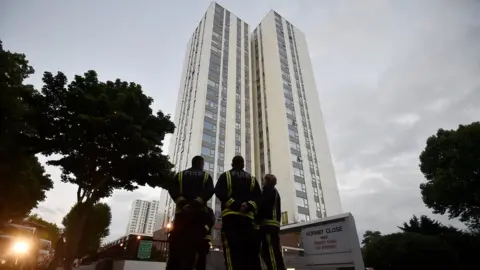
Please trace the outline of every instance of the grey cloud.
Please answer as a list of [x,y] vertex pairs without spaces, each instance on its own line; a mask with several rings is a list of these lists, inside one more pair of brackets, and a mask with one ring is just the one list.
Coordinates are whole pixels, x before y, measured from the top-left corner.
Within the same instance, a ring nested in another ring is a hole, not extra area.
[[[449,128],[479,120],[480,91],[480,52],[477,47],[480,42],[479,20],[472,22],[472,10],[478,10],[479,4],[472,1],[423,1],[410,12],[408,17],[402,18],[401,11],[405,9],[408,1],[403,5],[396,1],[395,6],[389,5],[392,1],[380,1],[369,12],[354,6],[343,6],[337,18],[332,18],[331,23],[317,30],[318,35],[311,39],[316,46],[310,48],[316,56],[314,62],[328,131],[336,166],[344,208],[356,216],[359,230],[374,229],[390,232],[413,214],[430,214],[421,201],[419,186],[423,178],[418,168],[418,158],[427,137],[435,133],[438,128]],[[436,217],[445,222],[447,217]],[[331,70],[329,63],[336,63]],[[330,39],[324,33],[332,34]]]

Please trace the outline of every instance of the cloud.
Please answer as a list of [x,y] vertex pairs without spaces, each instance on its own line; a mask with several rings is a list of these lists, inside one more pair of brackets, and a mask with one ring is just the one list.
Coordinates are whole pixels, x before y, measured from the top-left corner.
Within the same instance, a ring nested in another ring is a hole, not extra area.
[[[426,138],[435,133],[438,128],[455,128],[459,125],[479,120],[480,106],[480,52],[480,27],[479,20],[472,21],[473,10],[479,10],[478,2],[468,1],[422,1],[413,6],[407,1],[373,1],[368,5],[358,3],[343,5],[344,1],[340,1],[328,20],[320,19],[324,24],[314,23],[308,31],[317,35],[307,34],[316,74],[339,183],[344,208],[355,215],[359,231],[374,229],[390,232],[413,214],[430,214],[421,201],[419,185],[424,179],[418,168],[418,157],[425,144]],[[448,222],[445,217],[436,217],[443,221]]]

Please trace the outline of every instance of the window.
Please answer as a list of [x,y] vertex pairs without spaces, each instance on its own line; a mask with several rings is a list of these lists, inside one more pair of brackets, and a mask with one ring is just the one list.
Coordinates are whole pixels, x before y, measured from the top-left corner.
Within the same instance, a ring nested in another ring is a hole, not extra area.
[[300,223],[301,222],[306,222],[310,221],[310,216],[308,215],[302,214],[297,215],[299,216]]
[[288,129],[289,133],[289,135],[293,137],[298,138],[298,132],[290,129]]
[[286,110],[287,114],[294,115],[295,115],[293,110],[289,108],[286,108]]
[[300,150],[300,145],[298,143],[290,141],[290,147],[293,149],[301,151]]
[[213,171],[214,169],[214,164],[207,161],[204,161],[204,170],[206,170]]
[[216,125],[208,122],[204,122],[204,129],[207,129],[212,131],[216,131]]
[[236,145],[235,147],[235,151],[236,153],[240,153],[241,151],[241,146],[240,145]]
[[221,147],[225,147],[225,141],[224,140],[220,140],[220,145]]
[[303,170],[297,168],[293,168],[293,174],[297,176],[302,177],[304,176]]
[[308,204],[307,199],[298,197],[296,197],[297,202],[297,206],[307,208],[308,206]]
[[214,157],[215,153],[215,150],[208,148],[203,146],[201,152],[203,155],[211,157]]
[[209,79],[207,84],[210,86],[217,88],[219,87],[219,83],[217,82],[215,82]]
[[214,144],[216,143],[216,138],[207,134],[203,134],[203,141]]
[[215,113],[209,111],[205,111],[205,116],[215,120],[217,119],[217,117]]
[[235,137],[237,141],[241,141],[241,137],[240,134],[236,134]]
[[211,107],[213,108],[217,108],[217,104],[216,102],[209,99],[206,99],[206,105]]
[[292,161],[300,163],[302,162],[302,158],[299,156],[295,154],[291,153],[291,155]]
[[219,173],[223,173],[224,171],[224,167],[220,165],[218,165],[217,168],[217,172]]
[[295,186],[297,191],[306,192],[306,188],[305,184],[298,182],[295,181]]

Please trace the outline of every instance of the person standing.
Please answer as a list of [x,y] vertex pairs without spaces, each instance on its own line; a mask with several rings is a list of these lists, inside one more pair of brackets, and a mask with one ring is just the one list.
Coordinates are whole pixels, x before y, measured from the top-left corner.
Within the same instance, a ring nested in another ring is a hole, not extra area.
[[223,240],[225,264],[227,270],[235,270],[258,269],[256,265],[258,254],[254,254],[257,249],[254,248],[255,242],[254,218],[257,211],[257,205],[256,201],[260,199],[261,193],[260,187],[254,176],[244,171],[244,159],[240,156],[235,156],[232,161],[232,169],[220,175],[215,188],[215,194],[221,203],[222,215],[222,240]]
[[260,225],[262,257],[266,265],[268,270],[285,270],[285,267],[282,254],[279,235],[281,215],[281,199],[279,194],[275,187],[277,182],[277,180],[275,176],[271,174],[266,174],[262,180],[263,188],[262,196],[259,202],[259,217],[261,221]]
[[215,216],[213,210],[209,207],[207,207],[207,211],[205,217],[205,227],[204,225],[205,231],[205,236],[202,244],[197,252],[197,258],[196,262],[195,267],[196,270],[205,270],[206,268],[207,256],[209,253],[211,246],[212,237],[211,234],[215,221]]
[[192,168],[182,171],[175,175],[174,180],[168,190],[171,197],[176,204],[173,228],[169,236],[169,256],[166,268],[168,270],[189,270],[194,269],[196,253],[201,247],[205,234],[203,221],[206,213],[206,202],[213,196],[214,192],[213,180],[210,175],[203,170],[204,160],[201,156],[195,156],[192,160]]

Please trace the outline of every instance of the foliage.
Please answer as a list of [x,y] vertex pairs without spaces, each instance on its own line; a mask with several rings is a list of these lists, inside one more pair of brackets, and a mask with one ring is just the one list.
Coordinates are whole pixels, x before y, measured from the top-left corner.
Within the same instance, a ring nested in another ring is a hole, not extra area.
[[56,245],[55,244],[58,239],[61,232],[61,230],[57,225],[57,224],[49,222],[40,217],[38,214],[30,214],[32,215],[28,216],[28,220],[37,223],[46,227],[46,229],[45,230],[41,230],[41,235],[39,236],[43,239],[50,240],[52,243],[52,245]]
[[363,249],[363,254],[366,265],[375,269],[472,269],[476,269],[478,265],[476,258],[477,254],[480,254],[480,236],[464,232],[450,226],[446,226],[425,216],[418,218],[414,216],[410,220],[399,227],[404,232],[381,236],[376,236],[374,241],[370,241]]
[[[87,225],[82,228],[81,238],[77,252],[77,257],[81,257],[96,252],[101,244],[101,240],[109,235],[109,228],[112,216],[110,207],[104,203],[96,203],[89,211],[85,222]],[[79,221],[82,217],[83,211],[79,210],[86,205],[85,204],[77,203],[63,219],[62,223],[65,227],[65,231],[68,239],[69,235],[78,233],[78,226],[80,223]]]
[[415,233],[395,233],[380,237],[375,241],[366,246],[363,253],[366,266],[372,267],[376,270],[381,270],[386,269],[390,270],[411,269],[435,269],[439,270],[446,269],[459,269],[455,253],[450,248],[448,245],[443,244],[439,238],[435,236],[423,235]]
[[420,219],[414,215],[409,221],[409,223],[405,222],[404,221],[403,226],[399,226],[398,228],[405,232],[419,233],[425,235],[438,235],[444,233],[456,233],[460,232],[458,229],[452,226],[446,226],[437,221],[430,218],[424,215],[421,216]]
[[168,116],[159,111],[155,116],[150,107],[153,101],[143,93],[140,85],[119,80],[100,82],[95,71],[89,71],[82,76],[78,76],[67,86],[67,77],[61,71],[55,76],[48,72],[44,72],[42,93],[44,97],[42,108],[43,114],[36,119],[40,124],[40,133],[46,140],[43,151],[45,155],[58,154],[62,156],[58,159],[48,161],[48,164],[61,167],[62,171],[62,181],[77,185],[77,201],[95,203],[102,198],[110,196],[115,189],[135,190],[138,185],[148,185],[154,187],[163,187],[171,177],[173,165],[168,161],[168,157],[162,154],[162,141],[167,133],[172,133],[175,127]]
[[34,126],[33,116],[37,114],[37,101],[40,94],[30,85],[25,85],[23,81],[35,72],[29,64],[24,54],[14,53],[4,50],[0,40],[0,181],[0,222],[12,219],[23,218],[45,198],[45,192],[54,187],[52,182],[34,155],[38,145],[38,134]]
[[425,177],[427,182],[420,185],[421,190],[424,203],[436,213],[444,214],[448,212],[450,218],[455,218],[459,217],[461,221],[465,222],[473,229],[479,229],[480,223],[480,122],[476,122],[469,125],[460,125],[457,130],[446,130],[440,129],[436,134],[428,138],[426,147],[420,156],[420,168]]
[[375,241],[382,236],[381,232],[379,231],[373,231],[367,230],[363,235],[362,245],[365,246]]

